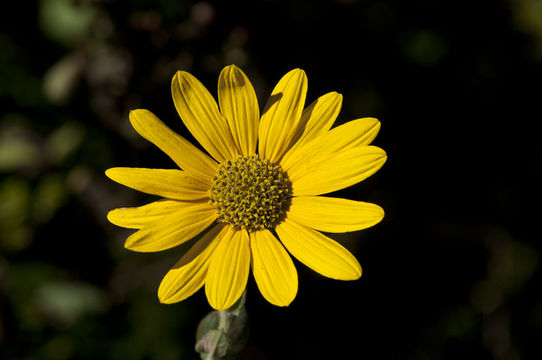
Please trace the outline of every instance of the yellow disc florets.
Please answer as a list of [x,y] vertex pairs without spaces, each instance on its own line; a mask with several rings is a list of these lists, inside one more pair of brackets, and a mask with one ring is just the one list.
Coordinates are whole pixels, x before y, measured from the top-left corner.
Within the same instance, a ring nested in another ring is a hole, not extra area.
[[291,184],[286,174],[278,165],[261,158],[257,155],[244,156],[232,161],[227,161],[220,165],[217,175],[213,179],[210,198],[211,203],[218,211],[218,221],[231,224],[249,231],[257,231],[266,228],[272,228],[282,220],[290,204],[292,195]]

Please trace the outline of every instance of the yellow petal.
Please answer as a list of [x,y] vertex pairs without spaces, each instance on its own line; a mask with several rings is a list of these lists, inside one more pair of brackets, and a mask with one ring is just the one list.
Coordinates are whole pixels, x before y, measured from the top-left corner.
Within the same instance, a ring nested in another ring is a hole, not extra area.
[[169,156],[180,168],[201,178],[210,180],[216,173],[218,166],[216,162],[203,152],[168,127],[150,111],[143,109],[138,109],[130,112],[129,118],[134,129],[143,137],[154,144]]
[[342,95],[335,92],[331,92],[320,97],[307,107],[303,111],[301,119],[298,139],[288,152],[326,133],[331,128],[339,113],[342,105]]
[[197,79],[187,72],[182,71],[178,71],[171,81],[172,95],[175,106],[184,124],[196,139],[209,153],[214,158],[219,162],[235,159],[238,155],[238,151],[226,121],[219,111],[217,103],[208,91]]
[[248,233],[244,230],[235,230],[233,226],[229,226],[229,230],[220,241],[211,258],[205,282],[205,292],[210,305],[217,310],[223,310],[233,306],[235,302],[239,299],[245,289],[250,269],[250,265],[251,259]]
[[105,174],[111,179],[121,184],[142,192],[167,198],[179,200],[194,200],[207,198],[210,185],[205,181],[197,179],[183,171],[174,169],[155,169],[137,168],[117,167],[106,170]]
[[218,85],[218,98],[221,112],[228,122],[233,138],[237,145],[242,155],[247,156],[255,153],[257,141],[259,121],[259,108],[257,98],[253,86],[243,71],[234,65],[231,65],[224,68],[220,75]]
[[380,128],[380,122],[374,118],[363,118],[348,122],[329,131],[307,143],[289,150],[282,159],[281,166],[286,171],[300,164],[306,163],[307,159],[316,156],[322,156],[352,148],[367,145],[375,138]]
[[199,240],[194,245],[168,272],[163,279],[158,290],[158,295],[160,302],[169,304],[181,301],[192,295],[201,288],[204,284],[210,258],[219,241],[223,234],[224,225],[217,225],[208,232]]
[[292,191],[294,196],[319,195],[342,189],[357,183],[372,175],[382,167],[386,160],[386,153],[380,148],[373,146],[364,146],[347,149],[338,153],[326,154],[317,154],[311,157],[304,163],[299,164],[292,168],[288,173],[289,177],[292,182]]
[[276,227],[276,231],[280,239],[288,251],[301,262],[321,275],[338,280],[354,280],[359,278],[362,272],[360,264],[352,254],[340,244],[317,231],[301,225],[289,219],[285,219],[285,221]]
[[288,218],[295,221],[300,224],[320,231],[337,233],[361,230],[372,226],[380,222],[384,215],[383,209],[379,206],[374,204],[345,199],[317,196],[302,196],[293,198],[287,214]]
[[217,216],[216,211],[208,202],[201,202],[197,203],[189,203],[181,209],[161,218],[157,221],[146,225],[126,239],[125,246],[128,249],[140,252],[154,252],[169,249],[179,245],[191,239],[200,233],[212,224],[215,220]]
[[290,146],[298,130],[305,101],[307,89],[307,78],[304,71],[299,69],[294,69],[286,74],[278,83],[272,92],[261,118],[259,130],[259,155],[273,162],[278,161]]
[[253,273],[257,284],[260,291],[266,300],[275,305],[280,306],[286,306],[290,304],[296,296],[298,288],[298,281],[297,272],[292,260],[284,248],[277,239],[273,236],[269,230],[264,230],[250,233],[250,246],[252,254],[253,264]]
[[190,204],[185,202],[173,200],[160,200],[138,207],[130,207],[118,208],[110,211],[107,215],[107,219],[112,223],[118,226],[135,229],[139,229],[148,224],[159,220],[160,218],[178,210]]
[[357,141],[353,141],[350,146],[367,145],[371,144],[371,142],[375,139],[379,132],[381,127],[381,123],[378,119],[370,117],[365,117],[367,118],[363,118],[356,120],[352,121],[360,121],[360,126],[364,129],[359,133],[361,133],[359,138]]

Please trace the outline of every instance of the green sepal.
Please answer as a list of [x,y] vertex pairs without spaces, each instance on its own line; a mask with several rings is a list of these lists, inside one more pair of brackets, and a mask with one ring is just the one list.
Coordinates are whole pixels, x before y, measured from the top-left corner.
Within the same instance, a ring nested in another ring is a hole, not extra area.
[[221,311],[213,311],[207,314],[200,322],[197,329],[195,350],[200,354],[201,359],[206,360],[232,360],[240,353],[247,343],[249,330],[248,314],[244,306],[245,302],[245,292],[241,297],[231,308]]

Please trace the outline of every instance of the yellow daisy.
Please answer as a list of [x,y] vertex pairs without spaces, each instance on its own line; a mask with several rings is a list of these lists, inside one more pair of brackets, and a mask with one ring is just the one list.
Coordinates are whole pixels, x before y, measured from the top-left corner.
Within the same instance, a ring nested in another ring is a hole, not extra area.
[[204,286],[209,305],[218,310],[229,308],[239,299],[245,289],[251,268],[260,293],[272,304],[285,307],[295,299],[298,287],[298,275],[290,254],[321,275],[338,280],[358,280],[362,272],[359,262],[346,248],[320,232],[340,233],[364,229],[379,223],[385,214],[382,208],[374,204],[338,198],[320,196],[358,183],[376,172],[386,162],[386,153],[380,148],[369,145],[379,132],[380,122],[373,118],[361,118],[331,129],[342,105],[342,96],[335,92],[324,94],[303,110],[308,85],[304,70],[295,69],[287,73],[278,83],[272,92],[261,116],[255,92],[248,78],[238,67],[231,65],[222,70],[218,83],[218,104],[206,88],[188,72],[178,71],[172,79],[172,95],[175,106],[184,124],[209,155],[203,152],[169,128],[147,109],[130,111],[130,123],[139,134],[160,148],[182,169],[111,168],[105,172],[108,177],[121,184],[163,198],[140,207],[115,209],[108,213],[108,220],[115,225],[138,230],[126,239],[125,247],[133,251],[152,252],[169,249],[186,242],[200,234],[204,234],[163,278],[158,290],[158,297],[163,304],[183,301]]

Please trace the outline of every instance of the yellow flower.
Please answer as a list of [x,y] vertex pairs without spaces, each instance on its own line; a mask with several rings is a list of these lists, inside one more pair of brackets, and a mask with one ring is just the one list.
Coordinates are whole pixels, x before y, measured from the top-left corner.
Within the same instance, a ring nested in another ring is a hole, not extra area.
[[125,247],[133,251],[152,252],[169,249],[186,242],[199,234],[205,233],[163,278],[158,291],[160,301],[167,304],[182,301],[204,286],[207,299],[213,308],[220,310],[230,307],[239,299],[245,289],[251,268],[260,292],[272,304],[285,307],[295,299],[298,287],[297,271],[289,254],[321,275],[338,280],[354,280],[361,276],[361,266],[354,256],[341,245],[320,232],[340,233],[364,229],[379,223],[385,214],[382,208],[374,204],[338,198],[320,196],[358,183],[376,172],[386,162],[386,153],[380,148],[369,145],[379,132],[380,122],[373,118],[361,118],[331,129],[342,105],[342,96],[334,92],[323,95],[303,110],[308,83],[304,71],[295,69],[287,73],[274,88],[261,117],[254,89],[246,75],[233,64],[222,70],[218,83],[218,105],[209,92],[194,76],[179,70],[172,79],[172,95],[175,106],[183,122],[208,155],[171,130],[150,111],[141,109],[130,112],[130,121],[136,131],[163,151],[182,169],[110,168],[105,174],[114,181],[137,190],[164,198],[140,207],[115,209],[109,212],[108,219],[112,224],[138,230],[126,239]]

